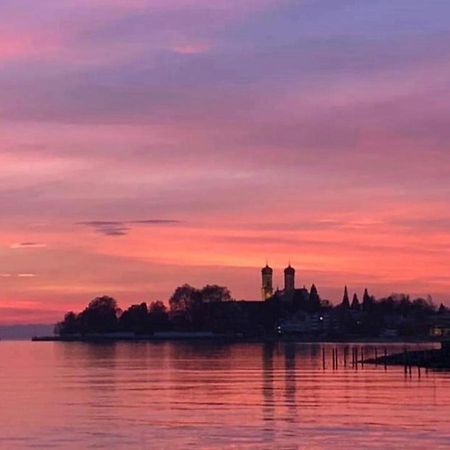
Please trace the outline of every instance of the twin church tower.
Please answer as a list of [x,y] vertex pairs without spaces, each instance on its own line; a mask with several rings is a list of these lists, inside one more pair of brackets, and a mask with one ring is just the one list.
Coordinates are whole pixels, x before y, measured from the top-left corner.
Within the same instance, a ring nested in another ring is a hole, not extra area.
[[[273,269],[267,264],[261,271],[262,277],[262,287],[261,292],[263,301],[273,296],[274,292],[273,285]],[[284,271],[284,294],[295,292],[295,269],[289,264]]]

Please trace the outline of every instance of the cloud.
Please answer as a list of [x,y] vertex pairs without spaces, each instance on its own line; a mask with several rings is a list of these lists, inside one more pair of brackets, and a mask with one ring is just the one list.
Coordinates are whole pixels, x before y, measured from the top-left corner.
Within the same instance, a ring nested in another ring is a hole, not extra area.
[[429,233],[430,232],[447,232],[450,228],[450,217],[438,217],[416,218],[413,217],[409,218],[393,219],[389,222],[393,225],[399,226],[417,232],[421,231]]
[[109,236],[121,236],[126,235],[130,231],[129,227],[124,224],[126,223],[115,221],[90,221],[86,222],[81,222],[78,224],[92,227],[97,232],[104,235]]
[[178,220],[166,219],[148,219],[146,220],[139,220],[131,221],[128,223],[135,224],[177,224],[182,222]]
[[8,273],[0,273],[0,278],[14,278],[12,277],[19,278],[33,278],[37,276],[36,274],[32,273],[20,273],[16,274]]
[[[31,59],[21,65],[12,65],[4,70],[0,78],[2,114],[5,118],[48,120],[63,122],[133,122],[196,116],[203,123],[205,117],[217,116],[221,120],[229,115],[253,113],[265,104],[273,112],[271,100],[278,91],[285,89],[289,95],[307,94],[310,84],[318,84],[319,92],[330,78],[341,78],[345,74],[369,75],[390,67],[397,71],[432,56],[445,61],[448,56],[441,37],[427,46],[414,45],[414,41],[399,35],[394,43],[369,36],[363,41],[342,36],[342,28],[348,33],[346,21],[353,14],[342,14],[341,8],[336,8],[339,15],[328,20],[341,24],[334,34],[323,38],[324,30],[329,30],[331,24],[321,26],[321,20],[300,6],[292,6],[293,12],[280,7],[275,17],[271,8],[263,15],[236,22],[231,30],[224,30],[224,20],[220,11],[209,13],[205,32],[205,9],[198,7],[196,16],[184,8],[177,11],[160,11],[158,15],[152,8],[114,19],[89,20],[87,24],[75,22],[66,28],[73,34],[61,39],[66,43],[63,47],[70,57],[64,56],[49,64]],[[118,58],[113,61],[103,61],[104,55]],[[181,56],[195,54],[203,57],[185,58]],[[355,33],[361,31],[357,23],[353,23]],[[293,27],[291,16],[300,22]],[[371,32],[382,34],[374,25]],[[86,59],[97,63],[86,64]],[[350,88],[356,80],[350,80]],[[303,89],[294,85],[300,83]]]
[[131,230],[131,225],[155,225],[176,224],[181,222],[177,220],[167,219],[143,219],[144,220],[118,221],[90,221],[80,222],[77,224],[87,226],[92,228],[98,233],[102,234],[106,236],[123,236],[128,234]]
[[15,243],[10,246],[11,249],[15,249],[28,248],[32,249],[35,248],[45,248],[47,245],[43,243],[33,242],[23,242],[19,243]]

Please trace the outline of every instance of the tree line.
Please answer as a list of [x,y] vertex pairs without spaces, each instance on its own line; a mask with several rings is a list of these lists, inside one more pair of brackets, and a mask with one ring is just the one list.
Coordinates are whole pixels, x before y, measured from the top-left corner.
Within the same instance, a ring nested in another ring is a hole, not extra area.
[[329,332],[343,335],[378,336],[385,328],[397,328],[402,336],[426,333],[428,320],[432,315],[445,313],[449,310],[442,304],[438,309],[433,303],[431,298],[422,298],[412,299],[406,294],[396,294],[378,300],[365,291],[361,302],[355,293],[351,302],[346,288],[341,304],[334,306],[328,301],[322,300],[314,284],[307,296],[295,297],[289,301],[283,301],[274,297],[264,302],[253,302],[235,301],[227,287],[215,285],[207,285],[200,289],[185,284],[176,288],[169,300],[169,308],[162,301],[134,304],[122,312],[114,298],[106,296],[94,298],[81,313],[68,312],[55,328],[55,333],[59,335],[79,335],[123,332],[145,335],[165,331],[210,331],[218,333],[240,333],[250,335],[272,334],[282,320],[303,316],[327,314],[332,317],[335,327]]
[[387,297],[377,299],[369,294],[366,288],[361,302],[355,293],[350,304],[347,288],[345,290],[343,300],[336,308],[341,325],[341,329],[345,332],[365,336],[377,336],[384,330],[389,329],[396,330],[399,336],[415,336],[428,334],[430,320],[437,314],[444,314],[450,311],[442,303],[438,308],[433,302],[432,297],[411,299],[408,294],[393,294]]
[[229,290],[225,287],[214,285],[207,285],[199,289],[186,284],[177,288],[169,300],[169,309],[160,301],[155,301],[148,304],[144,302],[132,305],[127,309],[123,311],[119,308],[117,300],[108,296],[97,297],[90,302],[84,310],[79,313],[68,312],[62,321],[56,324],[55,333],[59,335],[128,332],[138,334],[149,334],[160,331],[178,330],[193,331],[210,328],[227,330],[231,324],[227,324],[227,314],[219,315],[217,309],[210,306],[226,302],[230,304],[234,303]]

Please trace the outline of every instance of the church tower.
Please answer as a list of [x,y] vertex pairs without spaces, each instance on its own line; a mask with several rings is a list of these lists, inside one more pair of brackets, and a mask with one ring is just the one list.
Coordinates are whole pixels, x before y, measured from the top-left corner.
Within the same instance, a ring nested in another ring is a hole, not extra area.
[[261,272],[262,276],[262,300],[266,300],[272,296],[273,294],[273,269],[266,264],[266,265],[262,270]]
[[284,287],[285,293],[292,292],[295,290],[295,270],[289,263],[289,265],[284,271]]

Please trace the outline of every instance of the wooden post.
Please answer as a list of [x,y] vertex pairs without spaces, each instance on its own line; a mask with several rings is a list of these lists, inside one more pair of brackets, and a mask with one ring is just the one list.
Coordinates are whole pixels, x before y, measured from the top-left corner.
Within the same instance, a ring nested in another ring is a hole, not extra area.
[[325,349],[323,346],[322,350],[322,354],[323,370],[327,369],[326,368],[326,362],[325,353]]
[[407,352],[407,362],[409,375],[411,376],[412,372],[412,369],[410,355],[408,351]]

